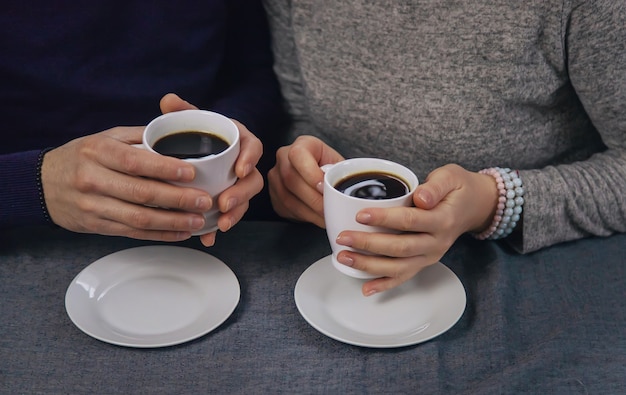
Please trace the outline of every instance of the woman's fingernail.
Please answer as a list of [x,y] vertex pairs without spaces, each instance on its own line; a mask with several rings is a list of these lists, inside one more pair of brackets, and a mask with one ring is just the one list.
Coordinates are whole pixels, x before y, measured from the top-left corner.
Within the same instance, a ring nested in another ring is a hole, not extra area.
[[367,291],[363,294],[366,296],[371,296],[377,293],[378,291],[375,289],[371,289]]
[[354,261],[350,256],[343,254],[345,255],[339,255],[337,259],[339,262],[347,266],[353,266],[354,262]]
[[316,184],[316,188],[318,192],[323,193],[324,187],[323,182],[321,181]]
[[430,207],[432,203],[432,198],[431,194],[426,191],[422,190],[419,190],[417,194],[418,199],[419,199],[427,206],[425,207]]
[[336,240],[337,243],[341,245],[350,247],[353,243],[353,239],[351,237],[344,235],[339,235]]
[[357,222],[364,224],[366,224],[370,222],[372,218],[371,214],[367,213],[368,212],[364,212],[362,213],[358,213],[356,217]]

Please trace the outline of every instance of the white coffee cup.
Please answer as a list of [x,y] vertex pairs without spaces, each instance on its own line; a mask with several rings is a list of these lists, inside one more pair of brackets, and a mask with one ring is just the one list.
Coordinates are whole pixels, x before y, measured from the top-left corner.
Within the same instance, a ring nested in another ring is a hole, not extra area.
[[[321,166],[324,173],[324,214],[327,234],[332,250],[332,263],[339,271],[349,276],[362,279],[376,278],[377,276],[342,264],[337,261],[337,254],[343,250],[350,250],[365,253],[336,243],[337,236],[344,230],[389,233],[398,233],[390,229],[361,224],[356,221],[356,215],[362,209],[371,207],[384,208],[403,206],[412,206],[412,195],[419,182],[417,176],[409,169],[395,162],[376,158],[352,158],[330,165]],[[403,181],[407,185],[408,192],[398,197],[386,199],[374,200],[351,196],[339,191],[335,186],[341,181],[355,175],[364,173],[381,173],[388,174]]]
[[235,172],[235,163],[240,153],[240,143],[239,130],[232,120],[218,113],[202,110],[184,110],[164,114],[152,120],[145,128],[141,147],[147,150],[158,154],[153,147],[158,140],[166,136],[186,131],[193,131],[218,136],[230,145],[222,152],[197,158],[187,158],[183,160],[194,165],[195,169],[195,178],[192,182],[171,183],[185,187],[191,187],[204,190],[213,197],[214,207],[204,214],[205,218],[205,226],[200,230],[193,233],[193,235],[201,235],[217,230],[217,223],[220,213],[217,207],[217,200],[221,192],[234,184],[237,179]]

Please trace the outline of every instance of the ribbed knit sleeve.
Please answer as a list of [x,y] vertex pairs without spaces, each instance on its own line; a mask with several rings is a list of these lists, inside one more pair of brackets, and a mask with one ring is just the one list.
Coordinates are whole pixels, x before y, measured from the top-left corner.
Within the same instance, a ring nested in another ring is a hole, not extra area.
[[0,227],[7,228],[30,225],[44,224],[46,220],[41,207],[37,183],[37,161],[41,150],[34,150],[0,156],[0,190],[4,191],[0,195]]

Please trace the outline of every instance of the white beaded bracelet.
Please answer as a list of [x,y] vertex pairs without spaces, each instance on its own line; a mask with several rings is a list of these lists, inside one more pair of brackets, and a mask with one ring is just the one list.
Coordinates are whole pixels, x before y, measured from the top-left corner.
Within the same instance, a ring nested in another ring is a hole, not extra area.
[[481,240],[489,239],[493,240],[507,237],[513,231],[521,217],[524,200],[524,190],[522,185],[522,181],[517,172],[508,168],[493,167],[479,171],[480,174],[487,174],[492,176],[495,180],[497,185],[499,197],[495,215],[491,224],[487,229],[480,233],[473,236]]

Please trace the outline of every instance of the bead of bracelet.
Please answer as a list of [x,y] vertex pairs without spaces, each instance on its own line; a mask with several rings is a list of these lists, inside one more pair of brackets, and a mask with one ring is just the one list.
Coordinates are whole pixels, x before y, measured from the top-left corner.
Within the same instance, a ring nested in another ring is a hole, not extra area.
[[479,171],[480,174],[487,174],[492,176],[496,182],[498,190],[498,202],[495,214],[492,222],[489,227],[482,232],[474,235],[477,239],[482,240],[488,239],[493,240],[503,238],[512,233],[521,217],[524,201],[524,190],[522,181],[517,172],[507,168],[494,167]]
[[503,238],[511,234],[520,218],[522,212],[524,201],[524,190],[522,185],[522,181],[517,172],[508,168],[496,168],[496,169],[503,179],[506,191],[505,213],[496,230],[488,238],[492,240]]
[[506,190],[503,179],[497,169],[498,168],[488,168],[479,171],[480,174],[486,174],[492,176],[495,180],[498,191],[498,201],[494,217],[490,225],[482,232],[474,235],[474,237],[480,240],[484,240],[492,236],[498,229],[503,217],[505,208],[506,200],[505,193],[506,195]]

